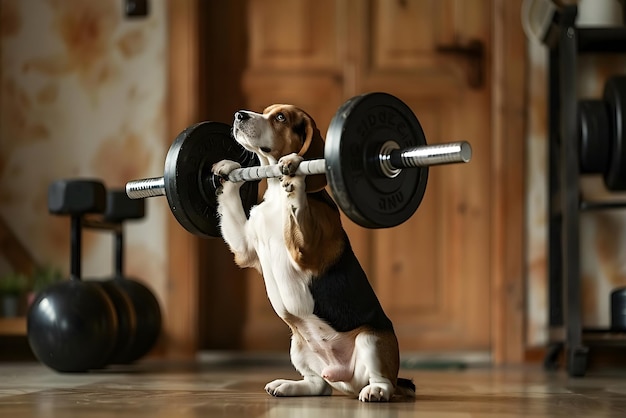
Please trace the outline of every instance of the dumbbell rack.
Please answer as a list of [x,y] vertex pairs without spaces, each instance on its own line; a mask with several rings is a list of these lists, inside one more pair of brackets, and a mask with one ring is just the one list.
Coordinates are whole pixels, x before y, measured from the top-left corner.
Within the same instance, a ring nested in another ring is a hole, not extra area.
[[626,345],[626,336],[608,329],[584,329],[582,325],[582,307],[580,261],[580,214],[585,211],[626,209],[626,202],[600,202],[585,201],[581,196],[580,181],[580,163],[577,116],[577,58],[579,54],[605,54],[626,53],[626,27],[596,28],[576,28],[577,6],[563,6],[555,20],[557,26],[556,37],[549,47],[548,77],[549,181],[548,209],[549,213],[548,242],[549,260],[548,278],[549,318],[550,341],[544,364],[546,369],[556,368],[561,351],[565,349],[567,369],[570,376],[585,376],[590,346],[603,345]]

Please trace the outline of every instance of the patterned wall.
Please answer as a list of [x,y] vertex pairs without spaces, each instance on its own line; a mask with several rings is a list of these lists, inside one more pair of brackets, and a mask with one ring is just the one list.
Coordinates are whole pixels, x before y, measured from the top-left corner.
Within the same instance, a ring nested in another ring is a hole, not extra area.
[[[161,174],[168,141],[165,137],[166,53],[165,0],[150,1],[150,12],[147,18],[128,19],[124,17],[121,0],[0,0],[0,214],[39,263],[53,264],[68,272],[69,260],[69,223],[66,218],[50,216],[47,212],[47,187],[53,179],[72,177],[98,177],[109,187],[122,187],[129,179]],[[149,283],[163,302],[165,294],[166,268],[165,216],[169,216],[167,205],[160,199],[147,202],[147,218],[127,226],[127,244],[126,273]],[[102,277],[112,274],[112,237],[108,234],[86,232],[83,244],[83,272],[86,277]],[[9,270],[8,263],[0,257],[0,273]]]
[[[545,344],[547,338],[547,261],[546,256],[547,198],[547,96],[546,73],[547,50],[542,44],[530,41],[529,45],[530,67],[528,164],[527,178],[528,262],[528,320],[527,341],[530,346]],[[609,296],[612,289],[626,285],[626,214],[622,211],[605,211],[592,213],[583,213],[581,217],[581,258],[583,310],[583,321],[586,326],[608,327],[610,322],[610,311]],[[604,87],[604,79],[613,74],[626,73],[626,57],[592,55],[580,57],[578,69],[579,93],[580,98],[600,98]],[[581,0],[579,4],[578,25],[621,25],[621,10],[618,2],[611,0]],[[582,178],[581,184],[583,195],[589,199],[625,199],[626,196],[607,192],[599,175]]]

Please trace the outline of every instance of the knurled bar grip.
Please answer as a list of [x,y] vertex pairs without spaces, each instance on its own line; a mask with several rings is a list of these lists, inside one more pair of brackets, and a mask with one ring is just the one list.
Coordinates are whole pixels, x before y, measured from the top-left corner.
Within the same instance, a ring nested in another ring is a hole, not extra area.
[[[471,147],[468,142],[463,141],[442,144],[428,145],[393,150],[387,155],[393,168],[398,169],[468,162],[471,158]],[[138,199],[165,195],[164,177],[158,177],[132,181],[126,184],[126,192],[129,198]],[[283,175],[278,165],[270,165],[266,166],[255,166],[236,169],[229,173],[228,180],[233,182],[252,181],[260,180],[264,178],[277,178]],[[326,173],[326,161],[322,159],[302,161],[294,175],[313,175]],[[381,159],[387,156],[381,155]]]
[[[232,182],[255,181],[266,178],[275,178],[283,176],[279,165],[268,165],[266,166],[255,166],[236,169],[228,174],[228,180]],[[302,161],[296,170],[295,175],[308,175],[323,174],[326,172],[325,161],[324,159],[318,159],[316,160]]]

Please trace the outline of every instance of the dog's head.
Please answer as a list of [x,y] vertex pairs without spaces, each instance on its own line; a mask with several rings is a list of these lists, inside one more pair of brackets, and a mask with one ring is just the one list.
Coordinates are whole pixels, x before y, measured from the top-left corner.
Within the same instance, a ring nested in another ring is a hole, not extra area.
[[[312,117],[303,110],[291,105],[275,104],[266,108],[262,114],[243,110],[236,112],[233,128],[233,134],[236,140],[245,148],[257,154],[261,160],[271,164],[277,163],[280,158],[291,153],[295,153],[307,160],[323,158],[324,154],[324,142],[318,129]],[[307,192],[319,191],[325,187],[326,183],[325,175],[313,175],[306,178]]]

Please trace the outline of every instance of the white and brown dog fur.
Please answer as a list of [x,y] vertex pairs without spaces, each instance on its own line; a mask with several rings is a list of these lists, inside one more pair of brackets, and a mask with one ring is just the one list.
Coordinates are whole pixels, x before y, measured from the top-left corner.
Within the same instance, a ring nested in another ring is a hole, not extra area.
[[[312,118],[305,111],[290,105],[271,105],[262,114],[242,110],[235,114],[233,133],[236,140],[248,150],[257,154],[262,165],[278,164],[283,174],[281,179],[269,179],[262,202],[252,208],[247,219],[239,195],[240,184],[224,181],[218,193],[218,209],[222,236],[234,254],[236,263],[241,267],[254,267],[263,275],[268,296],[274,310],[292,330],[290,355],[292,363],[304,379],[297,381],[278,379],[267,384],[265,390],[273,396],[309,396],[330,395],[333,388],[366,401],[389,401],[393,395],[414,398],[416,388],[410,380],[398,378],[399,350],[392,323],[385,314],[365,274],[352,250],[347,236],[342,227],[338,209],[325,190],[325,175],[295,176],[295,172],[302,159],[323,158],[324,142]],[[225,160],[213,165],[213,172],[224,178],[240,164]]]

